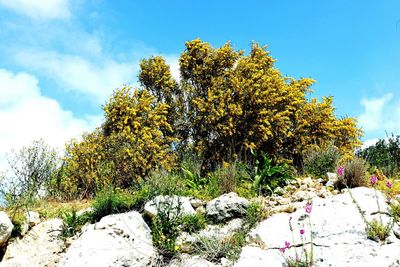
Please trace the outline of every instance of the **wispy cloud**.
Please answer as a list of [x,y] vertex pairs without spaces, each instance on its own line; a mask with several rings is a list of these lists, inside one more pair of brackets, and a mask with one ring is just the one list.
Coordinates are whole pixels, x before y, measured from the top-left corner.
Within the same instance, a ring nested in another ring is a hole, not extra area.
[[76,118],[72,112],[63,109],[57,101],[42,95],[37,78],[31,74],[25,73],[13,73],[4,69],[0,69],[0,119],[1,123],[0,138],[0,171],[6,169],[6,154],[12,149],[17,149],[24,145],[28,145],[32,141],[41,138],[45,139],[47,143],[54,147],[63,148],[65,142],[71,138],[80,136],[83,131],[90,130],[94,128],[98,123],[99,118],[95,117],[84,119]]
[[134,62],[120,62],[102,55],[96,59],[90,59],[80,55],[65,54],[53,51],[21,51],[16,53],[15,57],[20,65],[28,69],[42,74],[53,80],[68,91],[74,91],[85,95],[95,99],[96,102],[101,103],[111,94],[113,90],[136,79],[134,71]]
[[[365,132],[366,137],[371,136],[380,136],[381,138],[385,138],[387,133],[400,134],[400,99],[396,98],[394,94],[388,93],[381,96],[382,97],[366,98],[362,99],[360,102],[363,108],[363,112],[359,115],[358,120],[359,124]],[[377,138],[365,141],[372,143],[377,141]]]
[[12,11],[29,17],[33,19],[45,20],[54,19],[68,19],[71,15],[70,8],[68,0],[14,0],[0,0],[0,6],[8,9]]

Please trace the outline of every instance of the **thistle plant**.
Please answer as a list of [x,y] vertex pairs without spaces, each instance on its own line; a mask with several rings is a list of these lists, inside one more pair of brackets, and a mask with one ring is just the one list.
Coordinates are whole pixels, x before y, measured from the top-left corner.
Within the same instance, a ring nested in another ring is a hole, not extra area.
[[310,237],[310,249],[308,252],[306,248],[305,236],[306,232],[304,228],[300,228],[299,232],[301,240],[301,252],[299,256],[294,238],[294,230],[292,224],[292,217],[289,218],[289,227],[291,232],[293,245],[288,241],[285,241],[284,247],[278,249],[285,255],[286,250],[291,250],[289,249],[294,248],[295,254],[294,258],[290,256],[285,256],[287,265],[289,267],[308,267],[312,266],[314,261],[313,242],[311,218],[310,215],[312,211],[312,203],[307,203],[305,207],[305,211],[307,214],[310,232],[309,231]]

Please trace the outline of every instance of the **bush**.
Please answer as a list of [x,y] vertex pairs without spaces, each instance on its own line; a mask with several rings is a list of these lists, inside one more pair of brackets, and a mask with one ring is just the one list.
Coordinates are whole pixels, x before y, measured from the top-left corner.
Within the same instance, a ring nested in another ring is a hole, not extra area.
[[326,172],[335,172],[335,169],[339,162],[341,155],[338,149],[334,145],[330,145],[326,148],[318,148],[311,151],[306,154],[304,161],[304,168],[307,173],[316,177],[326,179]]
[[51,148],[42,140],[38,140],[33,142],[29,147],[23,147],[18,151],[13,153],[9,156],[8,161],[12,172],[11,176],[4,176],[0,182],[0,199],[4,198],[9,206],[26,207],[33,203],[41,193],[47,193],[51,182],[55,174],[59,164],[59,159],[55,150]]
[[344,167],[344,171],[343,175],[339,176],[339,180],[338,181],[339,187],[346,187],[351,188],[363,186],[366,186],[368,181],[367,180],[367,171],[368,167],[366,161],[360,158],[355,158],[345,163]]
[[116,190],[117,191],[112,190],[108,190],[108,191],[100,193],[96,198],[92,206],[93,210],[92,213],[92,217],[94,221],[99,221],[103,217],[111,214],[122,213],[131,210],[133,205],[133,201],[132,197],[129,193]]
[[110,186],[119,187],[125,189],[134,186],[150,174],[154,170],[160,168],[170,170],[174,165],[175,156],[171,151],[172,142],[176,139],[164,133],[173,130],[167,121],[166,114],[168,109],[167,105],[155,102],[155,98],[145,90],[133,90],[128,86],[115,91],[108,103],[104,106],[105,120],[103,126],[88,134],[84,134],[81,142],[74,140],[67,145],[64,169],[64,175],[58,183],[65,193],[69,193],[74,197],[92,197],[99,191]]

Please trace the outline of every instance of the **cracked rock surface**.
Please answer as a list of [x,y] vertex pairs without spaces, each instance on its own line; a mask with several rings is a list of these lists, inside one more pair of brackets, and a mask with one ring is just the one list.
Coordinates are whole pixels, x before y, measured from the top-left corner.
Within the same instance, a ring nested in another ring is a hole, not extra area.
[[[365,232],[365,225],[358,209],[351,196],[357,201],[360,210],[364,213],[367,220],[382,219],[383,223],[390,223],[391,219],[389,211],[389,207],[383,194],[377,192],[380,209],[378,207],[374,189],[361,187],[353,189],[346,193],[327,198],[314,198],[312,212],[308,215],[303,208],[293,213],[278,213],[265,220],[249,233],[248,237],[249,245],[243,249],[239,260],[234,267],[249,266],[255,267],[264,266],[267,261],[269,266],[281,266],[285,264],[285,257],[289,256],[293,258],[301,254],[303,241],[308,252],[310,252],[311,232],[314,252],[315,266],[400,266],[395,264],[400,258],[400,241],[392,231],[387,241],[383,243],[368,239]],[[279,249],[285,246],[285,242],[290,242],[291,248],[282,253]],[[304,229],[305,233],[301,236],[300,229]],[[289,224],[289,219],[293,230],[293,236]],[[308,221],[311,220],[311,229]]]

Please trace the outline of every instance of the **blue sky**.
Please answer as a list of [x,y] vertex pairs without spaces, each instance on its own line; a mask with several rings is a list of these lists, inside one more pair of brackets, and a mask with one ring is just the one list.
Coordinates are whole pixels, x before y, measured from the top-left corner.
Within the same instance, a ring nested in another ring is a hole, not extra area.
[[357,117],[366,134],[363,140],[368,143],[377,138],[385,137],[385,131],[398,134],[400,129],[400,1],[320,1],[315,0],[247,1],[191,1],[67,0],[0,0],[0,167],[5,155],[11,148],[17,149],[34,139],[43,138],[51,145],[61,148],[66,141],[100,124],[102,116],[101,106],[112,92],[123,84],[137,85],[138,62],[143,58],[157,54],[163,55],[171,65],[174,75],[179,76],[177,60],[184,47],[184,42],[198,37],[218,47],[229,40],[236,49],[248,51],[252,40],[267,46],[273,57],[277,59],[277,67],[286,75],[298,78],[311,77],[318,81],[313,88],[317,97],[333,95],[337,115]]

